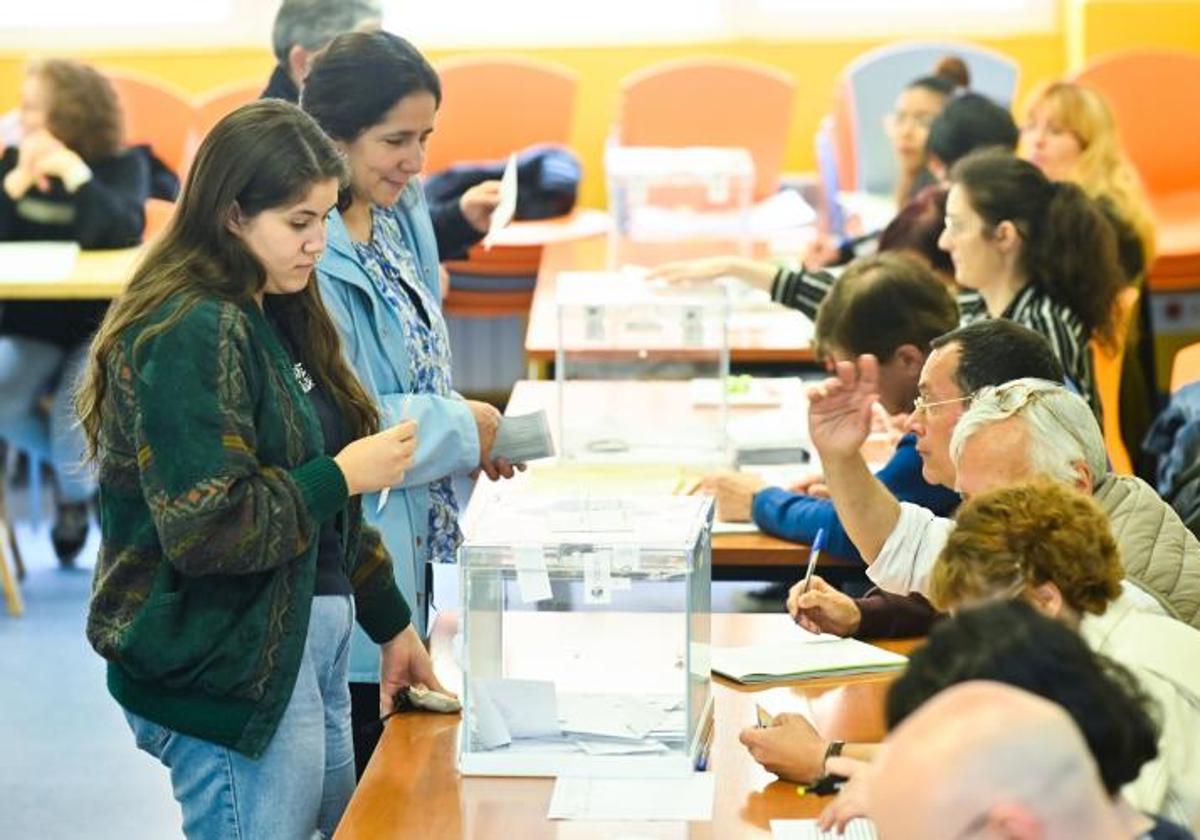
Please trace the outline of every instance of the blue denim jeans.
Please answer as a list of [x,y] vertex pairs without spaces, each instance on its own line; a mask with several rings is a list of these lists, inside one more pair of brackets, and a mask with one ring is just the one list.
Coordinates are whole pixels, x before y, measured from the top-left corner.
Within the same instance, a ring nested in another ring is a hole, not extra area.
[[125,711],[139,746],[169,768],[174,795],[182,810],[184,833],[189,840],[305,840],[331,836],[353,792],[355,781],[347,668],[350,631],[353,624],[353,604],[348,596],[314,596],[304,654],[294,691],[267,750],[255,760],[233,750],[171,730]]
[[[92,469],[83,463],[84,441],[82,429],[76,421],[73,402],[74,386],[86,362],[90,344],[84,342],[67,353],[54,344],[20,336],[0,336],[0,437],[42,459],[49,459],[56,472],[60,503],[85,502],[97,488]],[[51,404],[49,416],[42,412],[37,403],[50,388]]]

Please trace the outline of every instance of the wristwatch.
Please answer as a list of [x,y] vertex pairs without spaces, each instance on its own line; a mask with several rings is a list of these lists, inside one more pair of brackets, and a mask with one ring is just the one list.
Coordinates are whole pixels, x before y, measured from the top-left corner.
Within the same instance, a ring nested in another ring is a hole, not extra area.
[[828,775],[827,763],[830,758],[841,755],[845,746],[845,741],[835,740],[828,743],[822,763],[822,772]]

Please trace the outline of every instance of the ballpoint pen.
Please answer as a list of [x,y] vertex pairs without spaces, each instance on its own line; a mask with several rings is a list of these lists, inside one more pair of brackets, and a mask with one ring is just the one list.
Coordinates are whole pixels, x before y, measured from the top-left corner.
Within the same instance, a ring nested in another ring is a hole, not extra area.
[[802,592],[808,592],[812,576],[825,541],[825,528],[819,528],[816,535],[810,550],[806,571],[803,581]]

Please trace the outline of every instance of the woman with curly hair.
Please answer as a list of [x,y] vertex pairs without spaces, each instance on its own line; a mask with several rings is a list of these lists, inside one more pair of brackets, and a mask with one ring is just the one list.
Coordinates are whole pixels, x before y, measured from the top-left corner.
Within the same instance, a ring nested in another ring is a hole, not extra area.
[[1200,679],[1195,664],[1200,661],[1200,632],[1180,621],[1148,611],[1130,592],[1109,519],[1091,498],[1059,483],[1041,481],[1014,485],[976,496],[959,508],[956,525],[933,570],[931,597],[938,609],[954,610],[991,600],[1017,598],[1030,602],[1038,611],[1076,629],[1092,649],[1129,669],[1162,710],[1162,729],[1158,759],[1144,768],[1136,781],[1125,789],[1126,796],[1137,808],[1191,826],[1200,816]]
[[[95,69],[74,61],[56,59],[31,63],[22,85],[20,115],[23,138],[19,145],[7,147],[0,161],[0,241],[74,241],[86,249],[129,247],[141,241],[144,224],[144,205],[150,190],[149,167],[143,155],[122,149],[123,121],[113,86]],[[86,353],[86,340],[102,320],[107,304],[101,301],[31,301],[9,301],[0,310],[0,435],[12,445],[48,459],[56,473],[57,512],[51,538],[61,563],[69,565],[82,547],[88,531],[87,501],[95,491],[95,480],[81,464],[83,442],[72,417],[70,392]],[[48,416],[39,403],[47,392],[52,397]]]

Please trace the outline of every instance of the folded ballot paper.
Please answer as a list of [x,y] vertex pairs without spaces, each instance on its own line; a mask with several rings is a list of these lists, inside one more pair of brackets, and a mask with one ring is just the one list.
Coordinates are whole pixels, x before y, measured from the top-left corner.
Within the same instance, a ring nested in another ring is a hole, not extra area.
[[553,456],[555,451],[546,414],[544,410],[528,414],[502,417],[491,450],[492,458],[505,458],[511,463],[524,463],[547,457]]
[[804,633],[803,639],[740,647],[714,647],[711,652],[711,671],[743,684],[754,684],[831,676],[838,676],[887,671],[903,668],[907,661],[906,657],[854,639],[844,639],[832,636]]

